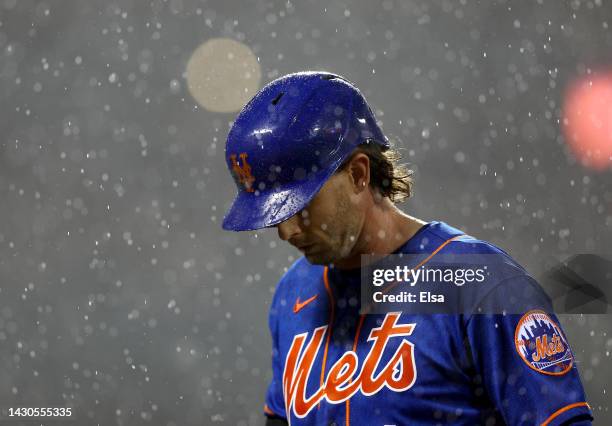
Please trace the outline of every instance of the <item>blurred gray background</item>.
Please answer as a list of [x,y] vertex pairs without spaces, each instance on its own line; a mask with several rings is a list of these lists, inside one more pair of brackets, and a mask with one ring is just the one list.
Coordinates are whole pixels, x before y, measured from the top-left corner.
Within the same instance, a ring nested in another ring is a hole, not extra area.
[[[364,1],[123,1],[119,2],[0,0],[0,406],[71,406],[78,425],[263,425],[263,396],[271,374],[267,311],[275,283],[300,253],[278,240],[275,231],[238,233],[222,232],[220,222],[236,191],[224,162],[224,141],[234,114],[200,106],[188,89],[186,65],[197,47],[215,37],[243,43],[257,59],[261,77],[256,87],[284,74],[305,69],[322,69],[343,74],[359,86],[373,106],[387,134],[416,172],[415,196],[402,206],[405,212],[426,220],[442,220],[475,236],[500,245],[535,274],[543,258],[591,252],[612,259],[612,171],[594,171],[582,166],[567,148],[559,123],[565,87],[574,79],[612,66],[612,5],[605,1]],[[610,424],[610,377],[612,342],[610,315],[562,316],[598,425]]]

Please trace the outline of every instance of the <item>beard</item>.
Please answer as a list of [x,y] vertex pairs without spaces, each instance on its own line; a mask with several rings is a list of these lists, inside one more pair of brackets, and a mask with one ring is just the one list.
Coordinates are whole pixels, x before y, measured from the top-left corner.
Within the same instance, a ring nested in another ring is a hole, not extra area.
[[358,210],[351,202],[347,193],[343,192],[337,194],[334,213],[327,219],[325,230],[321,232],[317,242],[304,253],[305,258],[313,265],[326,265],[337,262],[353,255],[356,244],[358,240],[363,223],[362,216],[358,214]]

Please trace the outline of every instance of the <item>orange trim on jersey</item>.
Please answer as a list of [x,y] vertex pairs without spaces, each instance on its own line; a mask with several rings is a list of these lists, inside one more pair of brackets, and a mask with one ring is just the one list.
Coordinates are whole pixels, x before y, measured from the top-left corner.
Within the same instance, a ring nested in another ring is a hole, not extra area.
[[588,409],[592,409],[591,408],[587,402],[580,402],[576,403],[570,404],[558,410],[545,420],[541,425],[541,426],[545,426],[549,425],[551,421],[552,421],[561,414],[569,410],[574,408],[586,406]]
[[[365,319],[365,315],[363,313],[360,317],[359,322],[357,328],[352,349],[356,354],[356,350],[361,330],[362,327]],[[346,426],[350,426],[350,399],[351,398],[347,399],[345,403],[346,407]]]
[[275,412],[271,410],[267,404],[265,404],[264,407],[264,413],[275,416],[278,416]]
[[356,328],[356,333],[354,341],[352,350],[354,351],[352,352],[356,352],[356,350],[360,333],[365,317],[366,316],[362,314],[360,317],[360,318],[357,329]]
[[[435,250],[425,259],[413,269],[417,269],[422,266],[426,263],[437,253],[449,243],[454,240],[466,234],[461,234],[450,238],[443,243]],[[352,350],[356,353],[356,350],[362,326],[365,319],[365,315],[369,312],[369,306],[365,313],[360,315],[359,323],[357,327]],[[346,420],[345,425],[350,426],[350,398],[346,400]],[[398,282],[392,284],[383,290],[383,293],[394,287]],[[542,426],[547,426],[543,424]],[[553,414],[556,415],[557,413]]]
[[[324,383],[326,362],[330,340],[332,334],[332,330],[335,314],[335,303],[333,295],[329,284],[328,277],[328,268],[329,267],[325,266],[323,276],[325,287],[328,294],[330,307],[330,311],[329,322],[323,357],[320,379],[320,386],[323,387]],[[317,406],[320,407],[320,402]]]

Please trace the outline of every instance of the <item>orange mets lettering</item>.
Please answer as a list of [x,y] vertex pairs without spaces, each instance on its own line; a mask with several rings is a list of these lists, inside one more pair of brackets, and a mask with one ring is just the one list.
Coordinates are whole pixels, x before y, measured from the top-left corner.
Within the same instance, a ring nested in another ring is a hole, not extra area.
[[250,165],[246,162],[247,153],[240,153],[240,163],[243,165],[240,165],[236,159],[236,154],[231,154],[230,157],[232,164],[232,168],[234,172],[238,178],[240,183],[244,185],[247,192],[254,192],[254,188],[252,186],[255,180],[251,173],[251,169]]
[[536,338],[536,351],[532,355],[533,362],[537,362],[553,355],[564,351],[565,349],[558,335],[554,334],[552,338],[552,342],[548,343],[548,336],[544,335]]
[[[304,417],[317,403],[321,398],[324,392],[321,388],[309,399],[305,399],[305,391],[307,379],[310,374],[315,358],[324,336],[327,326],[316,328],[310,341],[302,355],[302,349],[307,333],[300,334],[295,336],[290,349],[288,353],[283,376],[283,387],[286,400],[286,406],[290,407],[295,399],[295,405],[294,410],[299,417]],[[296,365],[299,357],[300,359],[299,365]],[[301,397],[295,398],[296,394]],[[305,413],[301,415],[298,413]]]
[[[298,418],[304,418],[323,398],[334,405],[348,399],[360,390],[366,396],[373,395],[385,387],[393,391],[399,392],[409,389],[416,381],[416,371],[413,344],[404,338],[388,363],[380,369],[378,365],[389,340],[393,337],[410,336],[417,324],[397,324],[400,313],[389,313],[385,317],[381,325],[371,330],[368,340],[373,342],[369,352],[356,379],[352,380],[358,369],[359,361],[356,352],[346,351],[329,370],[324,384],[310,396],[306,396],[307,381],[327,330],[327,326],[316,328],[305,347],[308,332],[294,336],[292,344],[288,352],[283,375],[283,390],[287,409],[292,410]],[[376,376],[376,371],[380,371]]]

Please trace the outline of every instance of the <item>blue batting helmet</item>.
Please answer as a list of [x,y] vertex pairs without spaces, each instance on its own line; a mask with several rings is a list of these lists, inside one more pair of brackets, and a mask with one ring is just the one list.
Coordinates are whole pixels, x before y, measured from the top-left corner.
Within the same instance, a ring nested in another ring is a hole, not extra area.
[[359,144],[370,141],[389,147],[389,143],[376,122],[374,115],[360,91],[349,81],[338,75],[326,72],[299,72],[276,79],[259,91],[245,106],[237,117],[228,135],[225,152],[227,165],[236,182],[238,193],[223,221],[223,229],[236,231],[251,230],[272,226],[289,218],[304,208],[328,179]]

